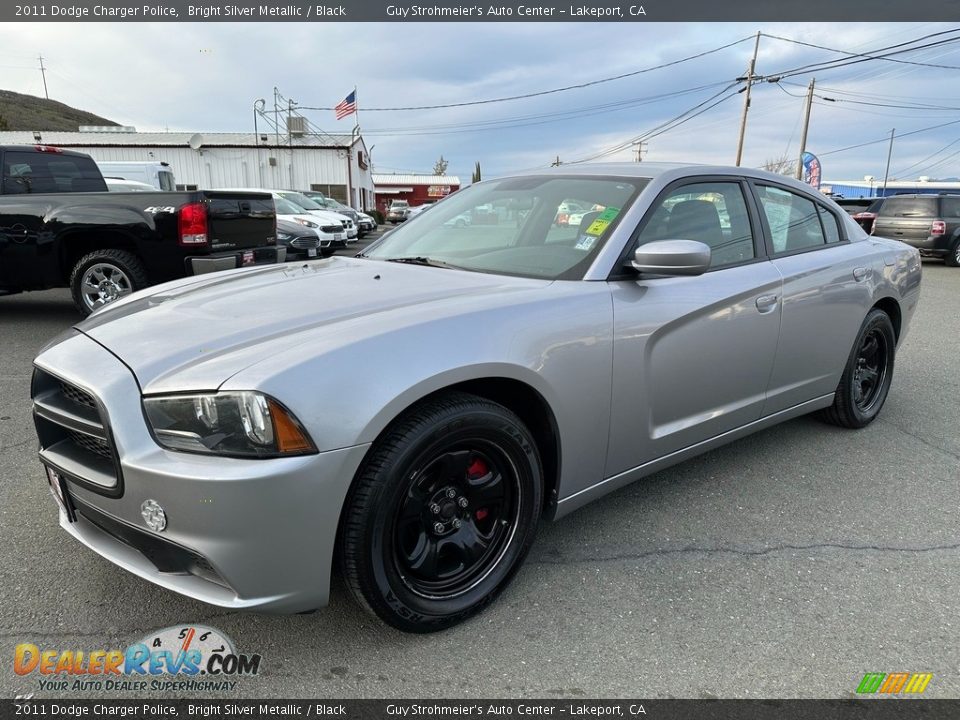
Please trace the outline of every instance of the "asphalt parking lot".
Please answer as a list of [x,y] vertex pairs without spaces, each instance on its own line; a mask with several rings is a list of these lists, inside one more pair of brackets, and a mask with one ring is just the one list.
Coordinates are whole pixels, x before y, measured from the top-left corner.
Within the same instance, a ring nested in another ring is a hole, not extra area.
[[921,305],[899,356],[891,396],[879,420],[862,432],[842,430],[802,417],[650,477],[543,528],[527,563],[501,599],[478,617],[442,635],[410,636],[388,629],[358,610],[338,580],[329,607],[311,615],[276,617],[224,611],[179,597],[122,571],[76,543],[57,527],[55,506],[37,461],[28,394],[32,359],[43,343],[78,320],[65,289],[0,298],[0,685],[3,695],[34,693],[39,697],[82,695],[38,691],[36,676],[19,678],[11,671],[14,645],[28,641],[54,649],[108,649],[126,646],[154,630],[181,623],[210,624],[232,637],[239,650],[264,656],[261,675],[241,680],[231,697],[623,697],[850,697],[865,672],[932,672],[927,697],[960,697],[960,433],[960,313],[960,270],[925,261]]

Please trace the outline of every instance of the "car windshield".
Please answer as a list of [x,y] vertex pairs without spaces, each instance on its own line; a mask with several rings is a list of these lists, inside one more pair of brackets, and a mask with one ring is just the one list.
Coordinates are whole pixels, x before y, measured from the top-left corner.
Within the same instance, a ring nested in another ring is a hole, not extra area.
[[284,191],[285,192],[278,193],[281,197],[302,208],[309,211],[318,210],[322,210],[323,207],[301,193]]
[[[607,240],[623,214],[649,180],[645,178],[585,177],[571,176],[530,176],[488,181],[467,188],[437,204],[429,213],[421,213],[391,232],[364,254],[368,257],[380,260],[405,260],[476,271],[545,279],[580,279]],[[582,214],[570,218],[568,207],[573,203],[583,209]]]
[[298,215],[303,214],[303,210],[299,207],[291,202],[281,197],[275,197],[274,201],[277,214],[286,215]]

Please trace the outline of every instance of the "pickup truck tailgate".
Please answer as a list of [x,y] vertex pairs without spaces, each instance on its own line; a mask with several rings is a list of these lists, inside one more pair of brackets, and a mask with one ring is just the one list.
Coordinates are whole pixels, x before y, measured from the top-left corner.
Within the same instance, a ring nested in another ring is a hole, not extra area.
[[272,197],[265,193],[226,191],[203,191],[204,196],[207,201],[208,231],[211,252],[218,252],[241,249],[252,249],[275,244],[276,220],[274,203]]

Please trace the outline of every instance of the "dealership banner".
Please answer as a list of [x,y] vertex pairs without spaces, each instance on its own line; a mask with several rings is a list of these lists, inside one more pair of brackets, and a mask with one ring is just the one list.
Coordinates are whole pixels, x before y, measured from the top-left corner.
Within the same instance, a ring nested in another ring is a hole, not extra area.
[[[109,22],[179,21],[200,22],[248,21],[295,22],[475,22],[480,21],[541,22],[782,21],[864,21],[865,5],[831,0],[805,0],[801,2],[772,2],[768,0],[740,0],[734,3],[721,3],[714,0],[677,0],[566,2],[560,0],[495,3],[456,1],[414,3],[392,0],[352,0],[320,2],[304,0],[261,2],[245,0],[214,2],[174,0],[146,2],[109,2],[94,0],[65,0],[61,2],[16,3],[0,5],[0,21]],[[913,0],[908,3],[875,3],[869,6],[870,23],[890,21],[953,21],[957,19],[956,3],[939,0]]]

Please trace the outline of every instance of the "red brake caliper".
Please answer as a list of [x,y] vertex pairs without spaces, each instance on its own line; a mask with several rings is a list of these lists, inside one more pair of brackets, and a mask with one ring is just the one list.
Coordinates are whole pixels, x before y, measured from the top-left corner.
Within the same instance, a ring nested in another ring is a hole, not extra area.
[[[467,470],[468,479],[475,479],[483,476],[487,474],[489,470],[487,464],[479,458],[475,458]],[[488,509],[484,508],[480,508],[475,511],[475,517],[477,521],[481,521],[486,518],[489,513]]]

